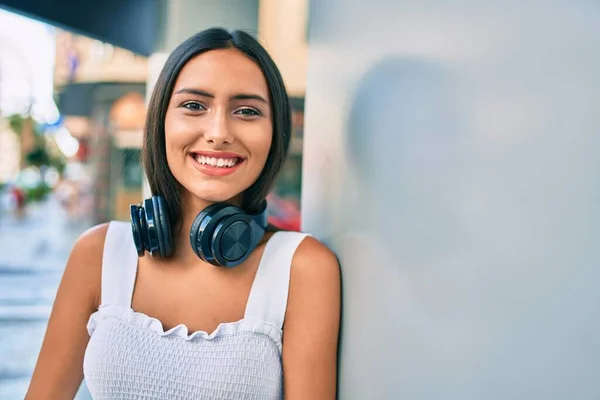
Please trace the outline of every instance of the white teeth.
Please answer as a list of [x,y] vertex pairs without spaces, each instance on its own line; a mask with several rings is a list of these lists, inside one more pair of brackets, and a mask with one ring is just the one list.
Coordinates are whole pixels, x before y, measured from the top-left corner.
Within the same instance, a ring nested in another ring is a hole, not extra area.
[[196,155],[195,158],[197,162],[201,164],[214,166],[219,167],[232,167],[238,163],[239,158],[223,158],[207,157],[200,155]]

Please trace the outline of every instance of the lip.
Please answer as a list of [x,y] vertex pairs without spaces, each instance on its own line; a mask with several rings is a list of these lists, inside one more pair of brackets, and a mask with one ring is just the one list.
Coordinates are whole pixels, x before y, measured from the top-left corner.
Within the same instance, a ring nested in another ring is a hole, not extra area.
[[[238,156],[233,153],[223,153],[201,152],[192,152],[188,155],[193,165],[197,170],[206,175],[210,176],[221,177],[230,175],[237,171],[241,165],[243,165],[246,159]],[[237,157],[241,159],[235,166],[226,168],[202,164],[197,162],[194,155],[201,155],[209,157],[222,158],[232,158]],[[219,157],[215,156],[219,153]]]

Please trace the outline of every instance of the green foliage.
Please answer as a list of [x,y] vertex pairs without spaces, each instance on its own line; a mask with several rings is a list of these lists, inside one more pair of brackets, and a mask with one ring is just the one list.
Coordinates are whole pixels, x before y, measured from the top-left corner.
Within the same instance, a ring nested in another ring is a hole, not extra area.
[[45,147],[45,146],[36,145],[33,150],[26,154],[25,158],[28,165],[32,166],[39,167],[50,164],[51,159]]
[[44,135],[44,133],[30,116],[26,116],[19,114],[14,114],[7,117],[10,129],[21,138],[26,121],[30,120],[31,124],[32,132],[34,136],[34,148],[25,155],[25,161],[27,166],[31,166],[40,167],[44,166],[53,167],[61,174],[63,173],[66,165],[66,160],[62,154],[54,154],[49,152]]
[[53,189],[43,182],[40,182],[37,186],[30,188],[24,188],[25,193],[25,197],[27,202],[32,202],[39,201],[45,199],[52,190]]
[[19,136],[21,136],[23,129],[24,123],[26,118],[23,116],[19,114],[14,114],[7,117],[10,129]]

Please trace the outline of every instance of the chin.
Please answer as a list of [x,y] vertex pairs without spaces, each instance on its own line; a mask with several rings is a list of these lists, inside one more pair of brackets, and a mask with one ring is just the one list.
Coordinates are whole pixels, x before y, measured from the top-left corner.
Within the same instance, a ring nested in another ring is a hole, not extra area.
[[220,188],[216,187],[215,183],[210,183],[211,188],[198,188],[198,187],[186,189],[188,193],[192,198],[209,202],[213,203],[222,202],[228,202],[240,196],[243,191],[244,190],[236,188],[228,187]]
[[237,195],[232,196],[222,195],[203,195],[205,194],[197,196],[197,198],[213,203],[226,202],[232,202],[236,197],[237,199]]

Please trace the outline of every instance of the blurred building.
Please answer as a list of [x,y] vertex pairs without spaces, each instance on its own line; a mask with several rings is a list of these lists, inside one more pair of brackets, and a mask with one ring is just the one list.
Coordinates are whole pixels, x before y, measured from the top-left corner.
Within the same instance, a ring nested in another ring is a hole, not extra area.
[[139,202],[142,194],[142,177],[139,165],[139,148],[145,116],[145,90],[147,75],[147,58],[110,44],[58,29],[56,36],[56,65],[54,77],[55,89],[58,94],[58,103],[66,127],[79,140],[80,148],[76,158],[86,166],[92,184],[94,222],[101,222],[111,219],[128,219],[128,204]]

